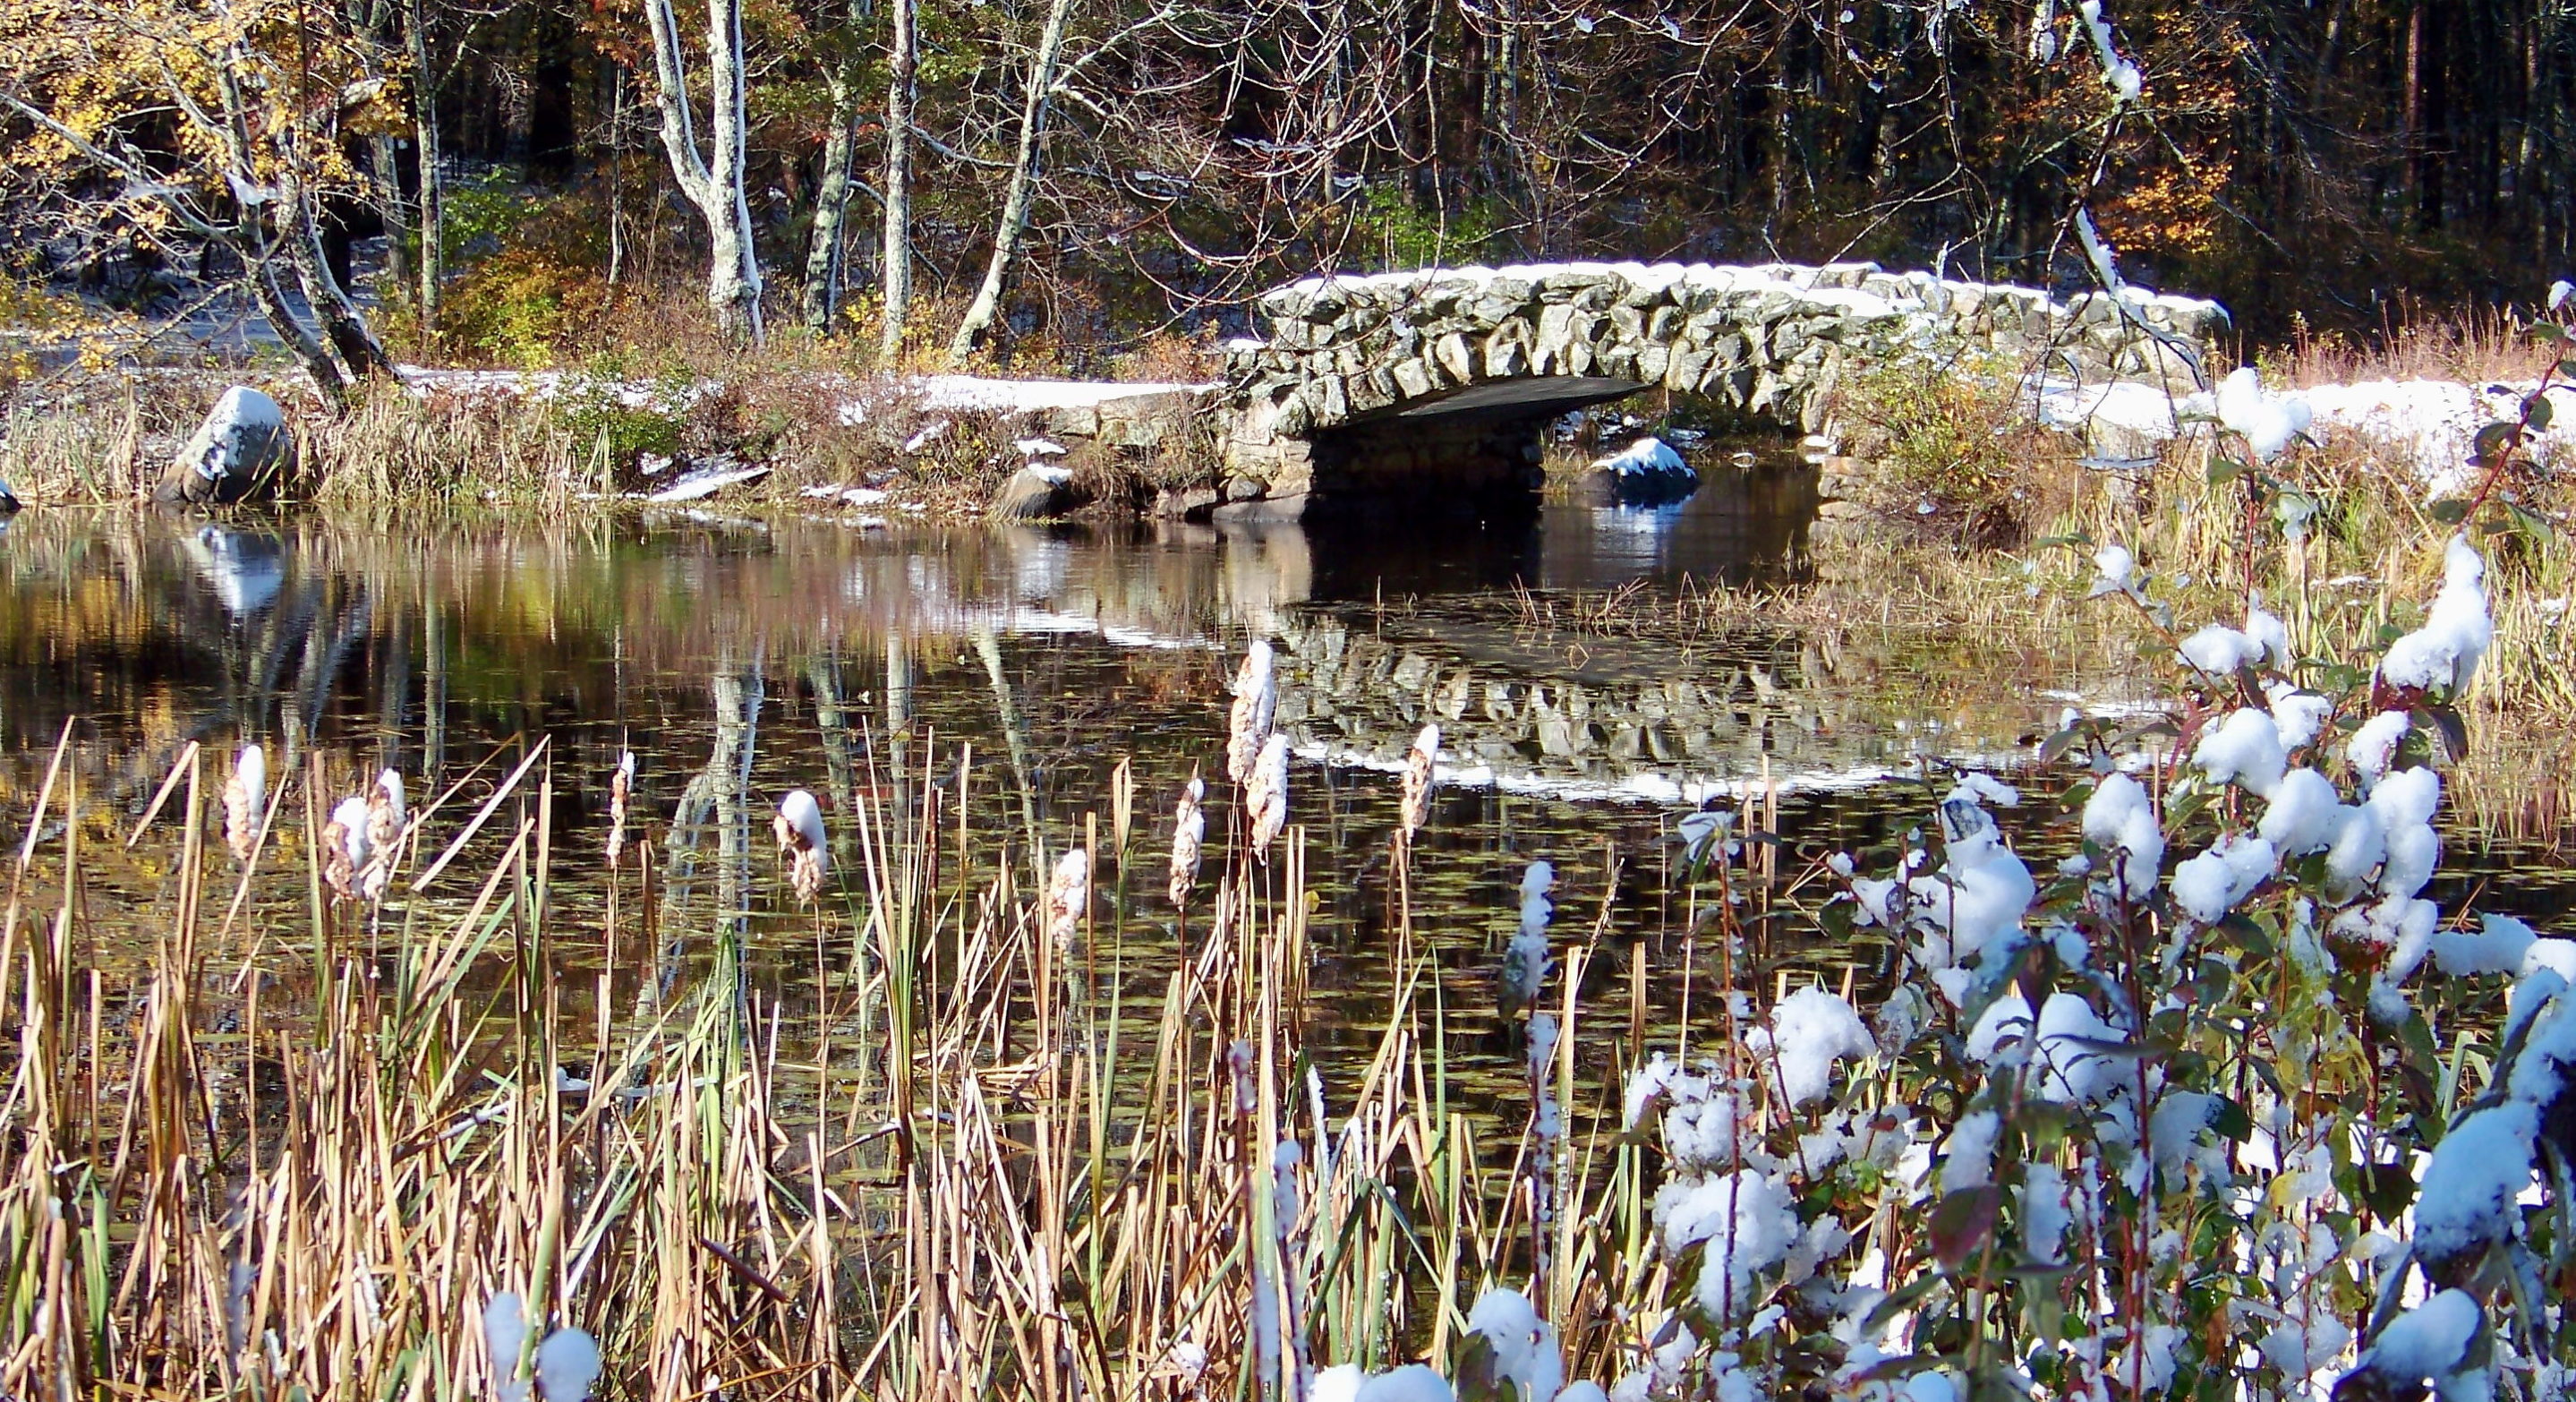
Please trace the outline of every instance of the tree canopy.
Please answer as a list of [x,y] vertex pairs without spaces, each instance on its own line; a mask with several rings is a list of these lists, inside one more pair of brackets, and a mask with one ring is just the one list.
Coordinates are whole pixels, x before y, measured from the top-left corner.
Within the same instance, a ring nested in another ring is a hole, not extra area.
[[[738,212],[753,258],[709,298],[737,328],[745,285],[822,328],[865,317],[885,263],[881,229],[908,227],[911,279],[942,307],[984,284],[1000,289],[1002,339],[1111,340],[1226,324],[1252,290],[1312,271],[1562,257],[1745,261],[1859,259],[2044,284],[2088,277],[2075,215],[2089,215],[2132,281],[2221,298],[2258,337],[2306,323],[2378,327],[2430,305],[2530,298],[2569,262],[2576,43],[2564,6],[2539,0],[1556,0],[1251,0],[716,0],[487,0],[25,0],[0,15],[0,141],[7,142],[4,213],[29,274],[71,271],[124,287],[186,261],[269,268],[313,310],[312,339],[344,376],[368,373],[368,352],[333,320],[341,241],[382,230],[422,309],[436,312],[443,261],[512,244],[548,199],[580,202],[550,247],[554,263],[608,281],[703,273]],[[665,126],[694,111],[713,174]],[[740,140],[727,145],[725,83],[739,87]],[[899,56],[911,79],[889,108]]]

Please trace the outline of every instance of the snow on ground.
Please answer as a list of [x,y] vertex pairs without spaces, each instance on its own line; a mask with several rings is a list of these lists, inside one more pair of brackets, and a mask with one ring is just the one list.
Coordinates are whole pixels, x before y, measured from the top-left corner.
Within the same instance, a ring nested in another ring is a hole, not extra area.
[[[2429,486],[2438,491],[2456,487],[2470,474],[2467,462],[2477,430],[2489,422],[2519,418],[2522,401],[2535,387],[2532,382],[2473,385],[2454,381],[2381,379],[2346,385],[2321,385],[2302,391],[2319,426],[2356,432],[2408,453]],[[2538,435],[2537,454],[2548,461],[2576,442],[2572,428],[2553,428]],[[2575,392],[2561,384],[2551,388],[2560,396]],[[2562,397],[2552,407],[2572,407]]]
[[[2468,460],[2477,430],[2489,422],[2519,417],[2521,400],[2533,390],[2533,382],[2469,384],[2455,380],[2381,380],[2321,385],[2281,394],[2283,400],[2304,400],[2311,413],[2309,436],[2325,443],[2348,437],[2373,441],[2413,465],[2430,493],[2458,490],[2471,475]],[[2197,426],[2181,420],[2215,417],[2216,404],[2207,392],[2175,396],[2155,385],[2131,382],[2080,384],[2043,379],[2027,387],[2036,421],[2062,431],[2087,433],[2113,456],[2147,455],[2155,446]],[[2576,449],[2576,418],[2536,435],[2535,452],[2547,462]],[[2554,403],[2576,409],[2576,386],[2552,385]]]
[[1090,408],[1121,400],[1157,394],[1202,392],[1219,387],[1215,384],[1041,380],[1015,380],[952,375],[918,377],[902,383],[915,397],[920,408],[927,411],[1021,413],[1070,408]]
[[1592,467],[1623,477],[1697,477],[1695,473],[1674,449],[1658,438],[1649,436],[1637,440],[1621,451],[1593,462]]
[[[1065,408],[1091,408],[1131,398],[1169,393],[1197,393],[1217,388],[1217,384],[1008,379],[936,374],[890,381],[843,378],[843,388],[889,390],[926,412],[1032,413]],[[416,393],[443,392],[467,397],[501,395],[551,399],[571,384],[588,384],[584,377],[553,371],[447,369],[398,365],[397,376]],[[619,401],[632,408],[658,403],[668,391],[658,385],[633,381],[608,382]],[[866,421],[865,400],[855,400],[842,406],[841,417],[846,424]],[[684,392],[691,400],[720,388],[722,382],[702,379]]]

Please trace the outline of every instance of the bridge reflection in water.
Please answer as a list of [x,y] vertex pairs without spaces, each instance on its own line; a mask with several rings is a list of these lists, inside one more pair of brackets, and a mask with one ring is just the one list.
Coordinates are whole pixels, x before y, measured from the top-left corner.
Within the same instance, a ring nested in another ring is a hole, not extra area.
[[[915,810],[930,785],[942,817],[982,832],[978,861],[1020,861],[1111,830],[1121,777],[1131,781],[1138,853],[1156,849],[1171,797],[1192,772],[1222,773],[1225,686],[1250,634],[1280,643],[1280,720],[1299,756],[1290,808],[1314,855],[1319,938],[1368,969],[1385,921],[1385,856],[1398,801],[1392,767],[1423,722],[1443,725],[1446,784],[1413,907],[1458,937],[1457,957],[1473,965],[1485,916],[1506,919],[1521,864],[1545,854],[1577,881],[1603,882],[1608,853],[1647,854],[1681,801],[1781,780],[1801,848],[1869,846],[1916,813],[1908,794],[1823,794],[1913,768],[1917,752],[2005,761],[2056,706],[1995,675],[1995,696],[1960,697],[1832,634],[1750,625],[1711,632],[1530,626],[1525,599],[1566,612],[1572,594],[1506,586],[1587,586],[1632,577],[1646,531],[1590,508],[1566,507],[1523,540],[1445,556],[1435,544],[1274,529],[964,530],[882,534],[805,521],[507,526],[451,522],[432,532],[317,521],[185,523],[142,514],[30,513],[11,526],[0,556],[0,844],[17,843],[64,726],[86,832],[83,881],[99,911],[148,912],[166,895],[167,853],[120,844],[191,740],[207,748],[216,785],[235,745],[263,743],[272,775],[295,780],[278,850],[249,894],[242,929],[303,928],[305,799],[358,791],[380,765],[399,769],[423,801],[459,786],[433,830],[447,835],[540,735],[550,748],[517,803],[551,794],[556,932],[589,959],[668,991],[710,956],[705,931],[740,932],[792,1016],[820,1011],[809,917],[777,894],[765,815],[790,787],[823,796],[838,868],[863,872],[857,813]],[[638,755],[636,830],[656,854],[651,918],[610,919],[611,881],[598,859],[608,826],[609,778],[625,750]],[[1689,543],[1752,538],[1675,523],[1653,566],[1674,575],[1780,578],[1793,562],[1711,554]],[[1179,959],[1165,908],[1147,901],[1120,939],[1142,968]],[[471,899],[452,874],[425,906]],[[1368,997],[1332,1013],[1369,1024]],[[1642,620],[1673,595],[1644,590]]]
[[[1443,724],[1456,783],[1518,791],[1674,801],[1770,774],[1854,780],[1902,766],[1930,731],[1947,747],[2006,748],[2026,717],[1998,716],[1991,736],[1963,736],[1945,718],[1889,716],[1887,695],[1852,696],[1836,685],[1837,642],[1759,627],[1682,640],[1654,616],[1671,594],[1648,592],[1615,640],[1532,626],[1514,590],[1595,591],[1638,579],[1789,583],[1805,568],[1799,484],[1748,473],[1655,513],[1553,503],[1526,533],[1461,541],[1389,529],[1340,537],[1290,525],[1237,531],[1184,525],[1095,531],[969,530],[863,534],[805,521],[532,527],[456,525],[426,535],[310,520],[208,524],[150,516],[29,515],[12,528],[0,565],[0,787],[32,786],[67,717],[83,718],[79,749],[94,785],[138,805],[186,743],[269,745],[273,772],[291,772],[311,749],[440,781],[512,735],[552,734],[567,793],[584,794],[626,746],[682,729],[725,747],[756,743],[761,714],[824,712],[835,785],[850,790],[868,739],[925,727],[1027,766],[1075,752],[1158,751],[1183,773],[1210,753],[1232,658],[1254,634],[1280,641],[1283,722],[1302,755],[1344,765],[1391,765],[1423,722]],[[710,761],[692,738],[676,756],[729,811],[748,778],[741,756]]]

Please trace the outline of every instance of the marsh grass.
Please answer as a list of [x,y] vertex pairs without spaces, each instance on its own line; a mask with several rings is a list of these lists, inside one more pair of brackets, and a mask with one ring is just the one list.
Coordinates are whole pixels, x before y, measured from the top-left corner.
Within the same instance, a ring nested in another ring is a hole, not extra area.
[[[609,361],[568,377],[560,392],[542,397],[379,384],[363,390],[337,415],[310,411],[299,384],[248,378],[288,406],[299,460],[280,486],[284,498],[341,508],[498,505],[539,508],[551,514],[654,487],[638,470],[649,454],[689,462],[731,461],[769,467],[770,477],[729,491],[727,500],[767,506],[807,505],[798,494],[806,487],[852,487],[900,477],[908,499],[947,515],[975,511],[1021,461],[1008,445],[1018,434],[991,413],[927,411],[879,382],[766,363],[735,366],[734,376],[701,393],[688,381],[644,381],[687,392],[648,390],[638,404],[625,361]],[[232,377],[175,372],[120,386],[97,382],[79,392],[0,411],[0,475],[31,503],[70,505],[124,504],[149,495],[167,463]],[[1174,465],[1157,460],[1147,472],[1172,476]]]
[[[1307,1015],[1304,835],[1292,829],[1262,869],[1235,859],[1175,930],[1187,957],[1167,974],[1140,978],[1120,953],[1127,930],[1168,921],[1156,835],[1090,819],[1072,840],[1097,846],[1099,885],[1069,949],[1048,936],[1021,860],[954,816],[929,761],[854,814],[813,928],[819,1013],[803,1017],[746,978],[739,927],[656,929],[657,843],[641,831],[615,877],[604,966],[581,959],[549,892],[596,835],[556,829],[552,763],[542,743],[424,801],[381,911],[329,898],[304,833],[357,777],[312,764],[276,783],[248,864],[223,857],[216,785],[191,746],[133,836],[171,852],[149,947],[114,956],[84,895],[103,840],[65,731],[13,860],[0,940],[11,1122],[0,1144],[0,1393],[24,1396],[488,1396],[479,1317],[493,1294],[522,1292],[531,1318],[596,1334],[616,1397],[1229,1396],[1329,1360],[1447,1359],[1462,1294],[1540,1256],[1580,1359],[1601,1370],[1632,1333],[1611,1310],[1626,1290],[1614,1245],[1641,1232],[1637,1154],[1596,1132],[1574,1139],[1543,1228],[1513,1147],[1523,1130],[1471,1111],[1444,1059],[1450,1008],[1406,916],[1395,1000],[1358,1084],[1326,1092],[1301,1047]],[[245,893],[263,881],[304,890],[304,926],[255,928]],[[695,974],[668,995],[648,953],[686,945]],[[1573,978],[1551,994],[1576,1032]],[[1575,1088],[1572,1034],[1556,1075]]]
[[178,422],[185,413],[148,383],[112,385],[94,381],[79,391],[42,402],[0,405],[0,480],[10,481],[28,500],[85,503],[129,500],[150,487],[154,446],[166,441],[172,446],[194,426]]

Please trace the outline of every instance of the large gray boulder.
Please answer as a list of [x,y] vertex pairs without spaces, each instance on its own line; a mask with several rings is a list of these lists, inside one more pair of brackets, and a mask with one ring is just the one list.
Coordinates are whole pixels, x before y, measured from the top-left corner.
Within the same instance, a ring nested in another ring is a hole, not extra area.
[[264,392],[236,385],[224,393],[195,434],[171,461],[153,495],[164,503],[225,504],[262,500],[275,495],[279,481],[293,465],[295,449],[281,406]]
[[1693,494],[1699,485],[1699,475],[1678,453],[1659,438],[1650,436],[1637,440],[1621,451],[1592,463],[1591,477],[1596,498],[1609,504],[1654,505],[1680,500]]
[[1019,470],[998,490],[988,508],[988,517],[994,521],[1019,522],[1049,519],[1066,515],[1076,503],[1069,486],[1070,474],[1064,467],[1031,462]]

